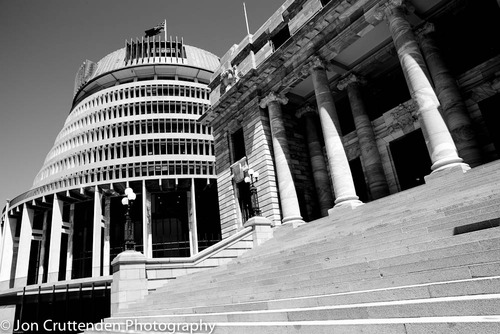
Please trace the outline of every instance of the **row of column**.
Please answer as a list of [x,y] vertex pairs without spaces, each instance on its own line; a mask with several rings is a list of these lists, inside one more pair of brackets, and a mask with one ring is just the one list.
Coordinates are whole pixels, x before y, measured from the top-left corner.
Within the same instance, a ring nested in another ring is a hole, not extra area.
[[[70,205],[69,222],[63,221],[63,209],[64,201],[55,196],[52,205],[52,220],[47,219],[47,211],[44,219],[38,267],[38,283],[42,283],[45,267],[47,271],[47,282],[57,282],[61,276],[66,280],[70,280],[72,275],[73,252],[74,204]],[[34,210],[26,204],[23,205],[21,218],[16,265],[13,273],[15,241],[15,232],[18,218],[9,217],[9,205],[7,201],[4,224],[1,235],[0,258],[0,289],[8,289],[12,285],[10,280],[14,279],[13,287],[21,287],[27,285],[27,278],[30,264],[31,243],[34,238],[33,222]],[[110,274],[110,197],[104,196],[95,185],[93,212],[92,243],[92,278]],[[147,191],[144,179],[142,185],[143,236],[144,254],[147,258],[153,258],[151,219],[151,195]],[[190,255],[192,256],[198,253],[198,243],[196,213],[196,196],[194,179],[192,179],[191,188],[188,192],[188,206],[190,249]],[[68,243],[65,247],[67,251],[65,257],[61,259],[62,235],[68,233]],[[66,261],[65,273],[59,273],[61,266],[61,261]],[[44,263],[44,252],[48,252],[48,263]],[[47,235],[47,227],[50,223],[50,235]],[[125,221],[118,221],[113,224],[123,224]]]
[[[74,205],[70,205],[70,222],[63,222],[62,211],[64,202],[56,197],[52,204],[52,218],[49,222],[47,211],[44,215],[43,227],[39,256],[37,279],[38,282],[42,282],[44,275],[44,271],[47,270],[47,282],[55,282],[62,276],[67,280],[71,279],[73,251],[73,227]],[[22,210],[20,229],[17,248],[17,256],[14,273],[14,252],[16,240],[15,234],[17,222],[17,218],[9,217],[9,210],[8,204],[6,207],[5,218],[2,236],[2,241],[0,271],[0,284],[2,289],[7,289],[12,286],[17,287],[26,286],[29,266],[34,264],[30,263],[31,243],[35,239],[33,226],[34,210],[24,204]],[[61,260],[61,241],[63,233],[68,234],[68,240],[66,257]],[[60,261],[66,261],[65,272],[60,274]],[[49,252],[48,257],[48,263],[45,263],[45,252]],[[47,235],[48,223],[51,230],[50,235]],[[46,246],[50,243],[50,247]]]
[[[470,164],[475,166],[481,163],[481,154],[470,117],[461,98],[457,84],[443,61],[432,35],[433,27],[428,24],[419,32],[420,48],[410,24],[405,17],[405,6],[403,0],[389,0],[383,8],[383,15],[388,23],[391,34],[410,93],[416,105],[418,117],[432,163],[431,169],[432,173],[454,167],[460,168],[463,172],[471,168],[459,156],[457,148]],[[325,162],[322,148],[313,117],[317,109],[308,106],[298,112],[296,116],[305,118],[306,135],[317,194],[322,215],[332,214],[332,207],[355,207],[362,204],[357,197],[351,172],[344,148],[337,114],[326,72],[326,65],[320,58],[315,57],[310,72],[311,72],[319,117],[324,138],[327,158]],[[260,106],[269,110],[273,149],[283,219],[283,223],[298,222],[302,221],[291,170],[291,160],[282,117],[281,105],[287,103],[287,98],[272,91],[261,100]],[[389,191],[373,129],[360,93],[361,80],[352,74],[339,82],[338,88],[347,90],[366,174],[367,184],[374,199],[388,195]],[[333,185],[335,201],[330,190],[330,177]],[[329,177],[326,162],[330,171]]]

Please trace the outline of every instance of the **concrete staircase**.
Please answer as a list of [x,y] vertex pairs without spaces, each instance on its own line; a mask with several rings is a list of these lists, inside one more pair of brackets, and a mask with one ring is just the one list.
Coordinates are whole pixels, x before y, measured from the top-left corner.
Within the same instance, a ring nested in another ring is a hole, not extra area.
[[170,282],[127,310],[105,320],[109,323],[120,323],[131,332],[149,332],[141,324],[207,323],[215,325],[214,333],[500,333],[500,161],[475,168],[462,175],[447,175],[431,180],[427,184],[364,205],[353,210],[340,208],[335,214],[294,229],[281,227],[272,240],[244,254],[238,259],[220,267],[182,277]]

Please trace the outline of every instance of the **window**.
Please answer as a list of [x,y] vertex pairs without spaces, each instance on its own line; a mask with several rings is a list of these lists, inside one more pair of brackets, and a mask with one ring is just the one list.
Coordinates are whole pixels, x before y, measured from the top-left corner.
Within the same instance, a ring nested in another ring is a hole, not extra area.
[[273,42],[274,50],[278,49],[282,44],[284,44],[290,37],[290,33],[287,25],[285,25],[280,31],[271,38],[272,44]]
[[231,151],[232,161],[235,162],[246,156],[245,144],[244,137],[243,129],[241,128],[235,132],[231,135],[232,148]]

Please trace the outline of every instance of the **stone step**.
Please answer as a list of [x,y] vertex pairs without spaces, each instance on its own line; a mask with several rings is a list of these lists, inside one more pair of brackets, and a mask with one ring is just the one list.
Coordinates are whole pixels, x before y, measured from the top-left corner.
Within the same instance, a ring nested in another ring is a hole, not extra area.
[[[363,249],[363,248],[370,249],[374,245],[380,245],[384,243],[398,242],[402,244],[410,245],[413,237],[417,242],[421,235],[423,235],[422,239],[425,240],[427,235],[429,235],[425,229],[426,228],[430,229],[434,235],[440,237],[447,236],[450,234],[438,226],[429,226],[427,223],[428,226],[421,229],[409,230],[412,233],[396,229],[389,232],[377,233],[370,235],[357,235],[345,237],[341,239],[333,239],[332,242],[328,243],[329,237],[323,237],[323,239],[307,245],[309,254],[313,254],[310,249],[317,249],[327,251],[332,251],[336,248],[340,248],[344,245],[348,245],[352,248]],[[288,254],[284,251],[280,251],[279,256],[267,256],[271,258],[275,257],[276,261],[281,261],[284,254]],[[498,213],[485,213],[479,220],[490,218]],[[260,257],[250,257],[250,261],[259,262],[264,259]],[[236,262],[246,261],[248,257],[243,256]],[[361,246],[355,243],[355,239],[358,239],[363,242]],[[444,232],[441,236],[435,232],[440,230]],[[296,249],[293,252],[298,255],[301,251]],[[458,221],[457,224],[462,226],[462,221]],[[487,208],[498,208],[495,206],[490,206]],[[409,229],[414,227],[407,226],[408,230]],[[444,222],[438,222],[442,225]],[[463,222],[467,221],[466,217]],[[228,267],[232,267],[230,263]],[[295,246],[298,248],[299,244]],[[269,264],[273,266],[275,264]]]
[[[110,334],[137,333],[149,333],[153,332],[182,333],[239,334],[291,334],[295,333],[304,334],[324,334],[341,333],[350,334],[373,333],[396,334],[424,334],[435,333],[458,334],[498,334],[500,330],[500,315],[488,316],[420,317],[389,319],[376,319],[336,320],[314,321],[259,322],[236,322],[211,324],[200,321],[193,323],[176,325],[152,321],[151,323],[141,323],[131,320],[120,328],[110,328],[105,331]],[[102,334],[103,330],[100,327],[95,330],[88,330],[84,333],[93,334]]]
[[[147,313],[151,315],[162,314],[198,314],[237,311],[277,310],[287,308],[301,308],[358,303],[383,302],[400,300],[427,299],[441,297],[450,297],[470,295],[493,294],[500,292],[500,276],[495,277],[480,278],[456,281],[423,284],[388,288],[384,289],[364,290],[360,291],[289,298],[260,301],[252,301],[240,303],[222,304],[206,306],[179,308],[165,307],[156,309]],[[120,317],[133,316],[138,316],[136,311],[120,312]]]
[[[492,231],[484,230],[440,240],[440,243],[434,243],[434,248],[432,242],[412,245],[411,251],[425,250],[430,251],[434,249],[444,248],[440,245],[447,246],[454,246],[459,245],[465,242],[471,242],[476,245],[476,251],[481,244],[485,249],[489,248],[491,243],[495,244],[495,240],[491,241],[481,240],[484,238],[490,238]],[[222,275],[227,277],[229,275],[239,271],[243,266],[246,271],[249,267],[251,271],[258,272],[262,270],[262,265],[257,262],[253,263],[246,263],[246,262],[239,265],[230,265],[224,270],[219,270],[212,273],[211,277],[215,278]],[[396,256],[394,255],[404,256],[410,252],[406,245],[403,244],[402,253],[398,253],[394,250],[389,249],[386,252],[388,256]],[[374,255],[383,255],[383,253],[377,254],[374,250],[372,253],[368,247],[365,253],[372,256],[372,260]],[[198,282],[209,281],[206,275],[204,280],[198,276],[192,276],[199,278]],[[178,280],[177,282],[173,282],[176,286],[184,280]],[[448,252],[449,254],[455,250],[452,247]],[[192,285],[192,280],[187,280],[189,285]],[[283,257],[282,260],[286,262],[288,257]],[[495,229],[494,233],[498,233],[498,229]],[[325,258],[319,257],[319,261]],[[330,256],[332,255],[326,253],[325,255]],[[442,249],[438,252],[443,252],[443,249]],[[467,250],[469,248],[463,248]],[[460,249],[458,249],[458,250],[460,254]],[[167,290],[169,287],[165,287]],[[177,290],[181,291],[182,289]]]
[[[197,283],[208,282],[223,279],[230,279],[239,282],[250,277],[258,277],[263,270],[275,269],[272,274],[276,274],[276,269],[289,270],[298,273],[298,266],[303,265],[306,272],[311,272],[310,268],[318,270],[355,264],[382,260],[386,263],[397,264],[418,262],[424,259],[438,258],[443,256],[460,255],[467,252],[478,251],[496,248],[498,244],[498,237],[490,241],[492,233],[500,236],[500,229],[497,228],[493,231],[485,230],[457,236],[445,238],[435,241],[425,241],[419,244],[404,244],[396,245],[400,248],[389,248],[382,244],[378,248],[369,247],[356,250],[348,250],[344,254],[350,256],[342,256],[338,253],[332,254],[327,250],[321,253],[314,253],[311,258],[301,261],[305,254],[288,254],[280,258],[283,263],[270,266],[257,262],[243,262],[238,265],[229,265],[227,269],[212,273],[211,278],[200,279]],[[176,291],[180,293],[184,291],[188,291],[192,288],[192,280],[188,280],[189,288],[186,290],[179,286],[180,282],[173,282],[177,286]],[[392,262],[387,258],[393,258]],[[410,255],[411,251],[415,253]]]
[[447,281],[489,276],[500,275],[500,262],[486,262],[475,264],[465,264],[459,266],[416,271],[403,274],[390,274],[383,276],[376,270],[334,276],[334,270],[331,276],[303,278],[295,280],[290,279],[285,283],[281,283],[278,279],[272,278],[267,281],[263,280],[258,282],[222,287],[218,285],[192,292],[193,296],[186,296],[182,298],[177,293],[161,300],[148,298],[146,303],[173,307],[179,307],[192,305],[213,305],[224,303],[244,302],[294,297],[304,297],[323,293],[327,294],[331,293],[350,292],[365,289],[387,288],[394,286],[401,286],[434,282]]
[[[249,265],[238,272],[242,273],[253,271],[255,268],[250,265],[251,262],[271,268],[283,266],[290,266],[291,263],[301,262],[308,263],[321,261],[327,257],[331,258],[333,254],[336,259],[351,257],[357,254],[365,254],[369,257],[370,254],[377,253],[379,248],[387,251],[403,247],[410,247],[414,250],[422,249],[422,244],[428,245],[432,245],[437,239],[442,240],[448,245],[456,241],[461,242],[466,239],[470,238],[474,240],[488,239],[492,236],[499,235],[500,231],[498,228],[494,228],[476,231],[470,233],[454,236],[442,229],[435,229],[429,233],[427,229],[423,229],[407,232],[396,230],[389,233],[381,234],[371,238],[350,236],[338,241],[334,240],[330,241],[326,238],[316,243],[308,245],[307,249],[299,249],[289,253],[284,253],[274,259],[270,259],[264,263],[259,260],[247,261],[240,259],[235,262]],[[411,251],[406,248],[405,255]],[[216,273],[213,277],[217,277]]]
[[[486,294],[485,295],[446,297],[406,300],[323,306],[296,308],[286,308],[273,310],[211,312],[203,314],[163,314],[157,315],[149,314],[136,317],[139,322],[150,322],[154,320],[165,323],[192,323],[201,320],[207,323],[230,322],[270,322],[293,321],[314,321],[337,320],[393,318],[418,317],[473,316],[498,315],[500,311],[500,294]],[[111,318],[112,322],[125,321],[130,317],[118,317]]]
[[371,229],[391,229],[394,227],[403,227],[406,225],[410,226],[422,224],[422,221],[433,220],[439,219],[443,220],[462,217],[474,218],[474,216],[483,212],[493,212],[500,202],[500,194],[496,194],[494,198],[479,198],[480,203],[470,203],[467,207],[459,209],[455,207],[451,207],[447,212],[441,208],[441,212],[433,211],[418,212],[406,211],[399,212],[393,220],[387,215],[381,214],[379,218],[375,217],[368,217],[367,212],[363,206],[355,210],[360,210],[360,214],[363,219],[340,222],[318,221],[302,226],[297,230],[304,232],[299,235],[295,234],[290,234],[284,237],[283,240],[293,239],[294,240],[313,240],[318,236],[324,236],[325,229],[329,232],[346,233],[350,232],[350,226],[355,225],[360,225],[364,228],[363,232],[370,232]]
[[[499,243],[499,237],[489,241],[487,232],[483,231],[476,239],[471,239],[471,235],[466,238],[448,238],[442,244],[438,242],[426,242],[425,245],[420,245],[420,251],[411,253],[403,243],[401,249],[385,249],[381,247],[372,251],[368,248],[359,250],[352,250],[352,252],[345,252],[343,256],[326,252],[312,256],[304,261],[300,258],[296,259],[283,258],[283,264],[269,267],[255,263],[254,266],[245,265],[245,271],[240,272],[235,268],[228,268],[227,274],[237,274],[237,276],[230,275],[232,280],[239,281],[243,283],[252,277],[259,277],[259,272],[273,268],[273,275],[285,276],[302,272],[310,272],[314,270],[322,270],[330,268],[336,268],[339,274],[345,271],[342,269],[351,270],[350,266],[359,267],[360,263],[364,266],[371,267],[378,267],[394,265],[411,264],[426,260],[438,259],[443,257],[456,255],[461,256],[470,252],[479,252],[493,249],[498,247]],[[229,275],[217,274],[212,276],[211,282],[222,281]],[[497,234],[500,238],[499,230],[497,230]]]
[[[316,222],[304,226],[297,229],[303,235],[308,237],[283,238],[278,240],[287,244],[279,249],[279,251],[296,248],[297,243],[308,242],[306,241],[317,242],[322,242],[327,239],[338,238],[338,234],[346,234],[355,229],[360,230],[357,238],[366,238],[371,235],[380,235],[400,228],[404,231],[410,231],[425,227],[437,229],[441,226],[452,231],[455,227],[490,219],[497,217],[500,211],[500,195],[499,198],[491,201],[485,202],[482,207],[478,207],[465,212],[459,212],[455,215],[446,215],[442,214],[438,218],[436,213],[426,213],[426,216],[416,217],[400,215],[400,219],[394,223],[387,220],[382,224],[376,225],[378,222],[367,224],[351,224],[354,226],[359,226],[362,228],[356,228],[349,227],[344,229],[340,226],[332,226],[332,224],[323,224]],[[250,251],[241,258],[246,258],[251,257],[255,259],[262,259],[266,257],[272,257],[276,251],[265,253],[261,251],[257,257],[255,252]],[[272,249],[273,244],[265,245],[267,249]]]
[[[468,255],[469,248],[462,251],[457,247],[454,254],[447,257],[439,258],[439,251],[434,253],[435,260],[431,260],[434,255],[422,253],[420,258],[414,258],[412,262],[405,261],[404,257],[384,266],[384,262],[360,263],[338,267],[311,268],[311,270],[297,270],[289,272],[275,273],[263,277],[258,275],[251,277],[232,278],[207,284],[202,288],[197,289],[197,293],[216,293],[219,298],[225,296],[234,298],[235,294],[232,290],[238,290],[237,295],[247,293],[254,298],[261,293],[270,294],[275,290],[284,292],[288,289],[294,289],[298,286],[302,288],[315,285],[334,284],[364,280],[376,280],[392,278],[397,281],[398,276],[406,276],[410,273],[428,272],[434,270],[444,270],[488,263],[494,262],[500,254],[499,249],[476,252]],[[183,302],[194,300],[183,295],[193,290],[186,286],[182,291],[177,285],[174,291],[169,294],[168,302],[173,303],[179,300]],[[155,302],[157,298],[151,296],[147,301]],[[469,268],[460,274],[469,274]],[[427,261],[419,260],[428,257]]]

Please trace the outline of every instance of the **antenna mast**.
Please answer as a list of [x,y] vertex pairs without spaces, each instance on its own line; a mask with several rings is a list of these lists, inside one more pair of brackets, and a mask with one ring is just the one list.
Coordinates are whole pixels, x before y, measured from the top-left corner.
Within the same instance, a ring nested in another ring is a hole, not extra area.
[[245,4],[243,1],[244,12],[246,24],[247,31],[247,35],[250,35],[248,20],[246,8]]

